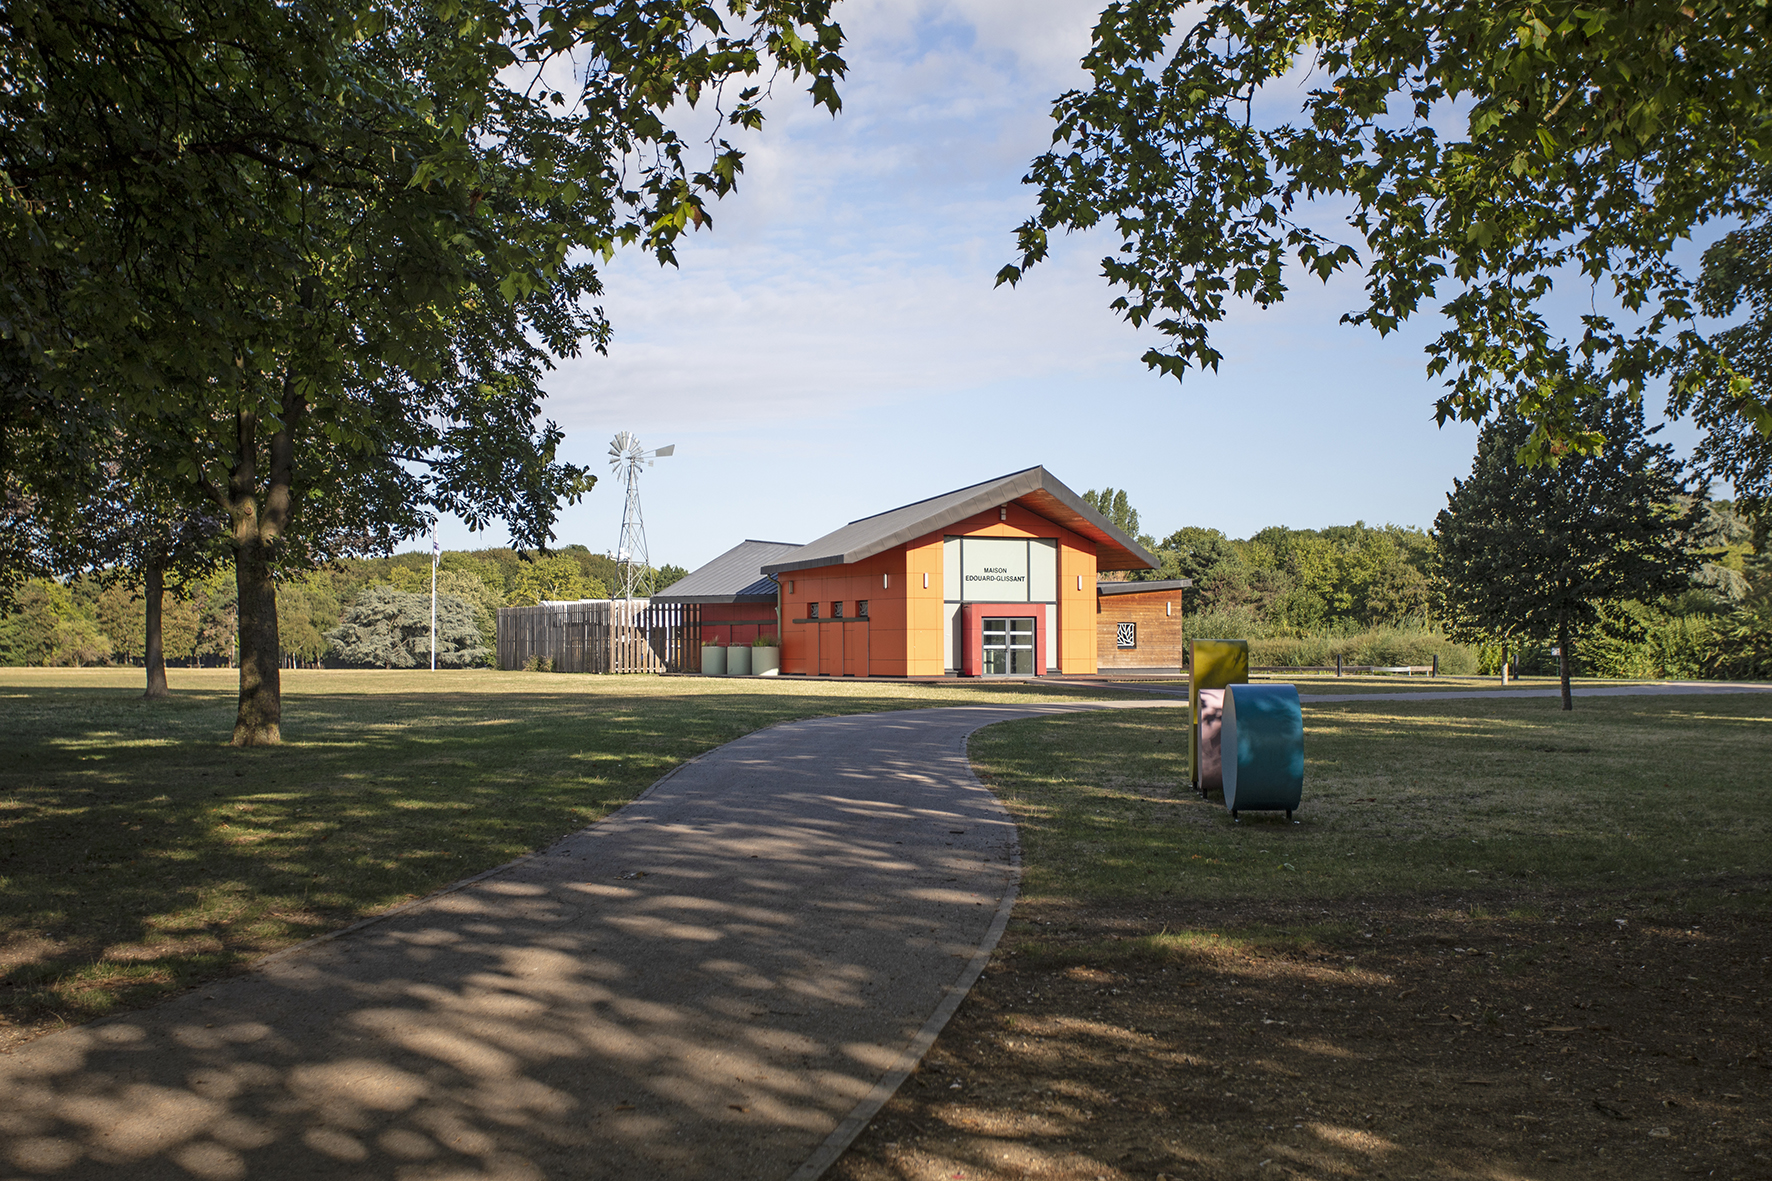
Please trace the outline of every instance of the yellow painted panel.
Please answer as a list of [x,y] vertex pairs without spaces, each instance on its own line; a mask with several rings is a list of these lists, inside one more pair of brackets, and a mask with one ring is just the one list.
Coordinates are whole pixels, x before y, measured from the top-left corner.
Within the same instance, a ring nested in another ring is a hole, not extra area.
[[1246,640],[1194,640],[1190,642],[1189,720],[1189,756],[1190,780],[1197,784],[1199,780],[1199,750],[1198,729],[1199,707],[1198,692],[1203,689],[1221,689],[1233,684],[1248,684],[1248,644]]

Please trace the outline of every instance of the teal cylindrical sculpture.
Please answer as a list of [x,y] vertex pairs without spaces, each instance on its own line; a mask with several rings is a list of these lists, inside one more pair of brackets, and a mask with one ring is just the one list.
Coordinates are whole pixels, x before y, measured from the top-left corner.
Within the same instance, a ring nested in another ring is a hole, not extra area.
[[1301,800],[1303,773],[1303,732],[1301,707],[1295,686],[1275,684],[1233,684],[1225,689],[1221,728],[1222,778],[1225,805],[1234,819],[1241,810],[1284,810],[1289,819]]

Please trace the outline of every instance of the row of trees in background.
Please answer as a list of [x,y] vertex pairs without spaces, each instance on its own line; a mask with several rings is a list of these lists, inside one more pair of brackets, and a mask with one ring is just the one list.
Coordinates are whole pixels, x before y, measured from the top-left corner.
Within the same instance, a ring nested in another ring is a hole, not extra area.
[[[428,554],[408,553],[379,558],[349,558],[281,582],[276,595],[281,666],[329,664],[405,668],[427,665],[430,657],[431,562]],[[489,663],[496,647],[496,609],[553,600],[607,597],[617,568],[613,558],[573,545],[543,555],[505,548],[443,552],[437,565],[439,666],[463,667]],[[62,580],[37,578],[19,587],[12,609],[0,616],[0,665],[68,666],[142,663],[146,655],[145,588],[127,569],[115,568]],[[216,570],[169,587],[160,608],[164,659],[175,666],[231,666],[237,664],[237,588],[230,571]],[[683,568],[667,565],[656,572],[660,586],[683,576]]]
[[1184,597],[1187,613],[1203,625],[1218,627],[1225,638],[1345,635],[1377,628],[1431,628],[1435,539],[1418,528],[1356,523],[1319,529],[1266,528],[1245,539],[1233,539],[1216,529],[1187,525],[1158,540],[1140,531],[1141,520],[1123,490],[1086,491],[1083,498],[1160,559],[1158,569],[1128,573],[1130,580],[1190,579],[1194,584]]
[[1195,585],[1183,593],[1188,636],[1250,639],[1252,661],[1265,665],[1323,665],[1340,657],[1361,664],[1424,664],[1435,658],[1448,673],[1497,672],[1505,662],[1522,671],[1562,673],[1567,707],[1570,672],[1619,677],[1760,678],[1772,676],[1772,560],[1761,502],[1734,503],[1695,496],[1692,481],[1667,445],[1654,442],[1638,406],[1592,400],[1579,406],[1577,422],[1607,442],[1593,455],[1567,454],[1556,463],[1527,466],[1517,460],[1533,428],[1524,417],[1505,408],[1484,427],[1471,475],[1456,484],[1432,531],[1357,523],[1313,531],[1272,527],[1240,540],[1198,526],[1179,529],[1159,541],[1139,531],[1141,521],[1122,490],[1090,491],[1084,498],[1157,556],[1161,568],[1129,575],[1134,579],[1189,578]]

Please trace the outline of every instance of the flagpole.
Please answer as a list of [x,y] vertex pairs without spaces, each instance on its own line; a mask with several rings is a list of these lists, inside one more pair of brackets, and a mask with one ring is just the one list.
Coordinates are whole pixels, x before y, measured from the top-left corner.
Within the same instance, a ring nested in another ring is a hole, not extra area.
[[436,519],[433,517],[432,528],[433,554],[431,588],[431,671],[436,671],[436,593],[437,569],[440,553],[436,532]]

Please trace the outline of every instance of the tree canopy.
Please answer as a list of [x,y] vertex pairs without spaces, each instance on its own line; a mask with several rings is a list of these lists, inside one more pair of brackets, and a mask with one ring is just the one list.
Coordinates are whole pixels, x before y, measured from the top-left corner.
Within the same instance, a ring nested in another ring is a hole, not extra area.
[[1140,533],[1140,518],[1137,510],[1131,506],[1127,493],[1124,489],[1116,490],[1110,486],[1099,490],[1087,490],[1082,495],[1083,500],[1124,533],[1147,548],[1153,544],[1153,538]]
[[1702,526],[1706,505],[1687,496],[1687,484],[1670,445],[1650,442],[1640,406],[1618,402],[1582,404],[1581,427],[1606,440],[1597,452],[1530,468],[1517,458],[1533,427],[1509,406],[1483,428],[1469,478],[1455,481],[1446,506],[1435,518],[1442,614],[1450,633],[1458,639],[1551,640],[1558,645],[1564,709],[1571,709],[1570,664],[1577,633],[1600,626],[1631,627],[1630,618],[1608,610],[1631,600],[1654,600],[1686,589],[1699,562],[1691,546],[1692,535]]
[[[1772,65],[1768,5],[1731,0],[1536,0],[1528,4],[1327,0],[1220,0],[1202,7],[1179,0],[1117,0],[1105,7],[1083,64],[1093,81],[1055,101],[1053,148],[1035,160],[1026,181],[1039,189],[1039,211],[1019,228],[1019,258],[998,276],[1011,284],[1050,253],[1052,233],[1107,225],[1121,247],[1102,261],[1103,276],[1124,292],[1111,305],[1134,324],[1154,324],[1170,341],[1144,354],[1149,367],[1178,376],[1190,367],[1219,365],[1210,332],[1234,297],[1266,307],[1286,297],[1290,265],[1322,278],[1355,267],[1365,276],[1366,301],[1343,318],[1387,333],[1435,301],[1450,323],[1428,349],[1428,372],[1448,376],[1437,417],[1481,421],[1503,400],[1536,429],[1523,441],[1532,460],[1598,445],[1577,408],[1584,399],[1634,397],[1685,359],[1700,362],[1688,383],[1721,370],[1695,323],[1695,279],[1676,261],[1675,248],[1707,222],[1763,211],[1767,194],[1754,179],[1772,158]],[[1729,410],[1763,433],[1772,430],[1772,390],[1736,382]],[[1560,322],[1549,307],[1557,283],[1591,285],[1596,297],[1577,323]],[[1303,90],[1297,117],[1273,115]],[[1344,227],[1313,220],[1346,208]]]
[[702,167],[665,116],[680,103],[711,102],[725,127],[756,128],[763,84],[777,72],[809,80],[813,100],[835,111],[841,30],[829,19],[830,0],[608,0],[563,8],[481,0],[319,6],[240,0],[25,0],[0,10],[0,274],[0,335],[31,376],[34,450],[50,458],[9,471],[8,500],[46,496],[54,481],[51,440],[69,419],[129,438],[144,477],[224,517],[238,580],[241,697],[236,742],[276,742],[279,732],[275,577],[345,553],[383,551],[445,511],[477,528],[502,519],[520,546],[546,546],[559,504],[581,496],[595,477],[556,458],[560,429],[540,421],[541,379],[553,360],[608,339],[596,265],[626,244],[671,263],[679,236],[710,221],[704,206],[736,185],[743,154],[715,129]]
[[[326,639],[343,663],[383,668],[427,667],[430,661],[432,636],[432,598],[428,595],[401,592],[382,585],[365,590],[344,613],[338,625],[326,633]],[[472,602],[452,594],[438,594],[435,605],[436,664],[440,668],[463,668],[483,665],[490,655],[476,622]]]
[[[1772,508],[1772,432],[1753,428],[1759,404],[1754,391],[1772,390],[1772,212],[1764,214],[1727,234],[1705,252],[1698,294],[1703,310],[1712,317],[1728,317],[1745,310],[1746,320],[1714,334],[1711,341],[1725,364],[1719,368],[1694,364],[1684,367],[1693,380],[1682,388],[1677,408],[1690,409],[1704,434],[1694,456],[1712,475],[1730,482],[1744,507],[1761,514]],[[1760,174],[1760,191],[1763,198],[1772,198],[1772,168]]]

